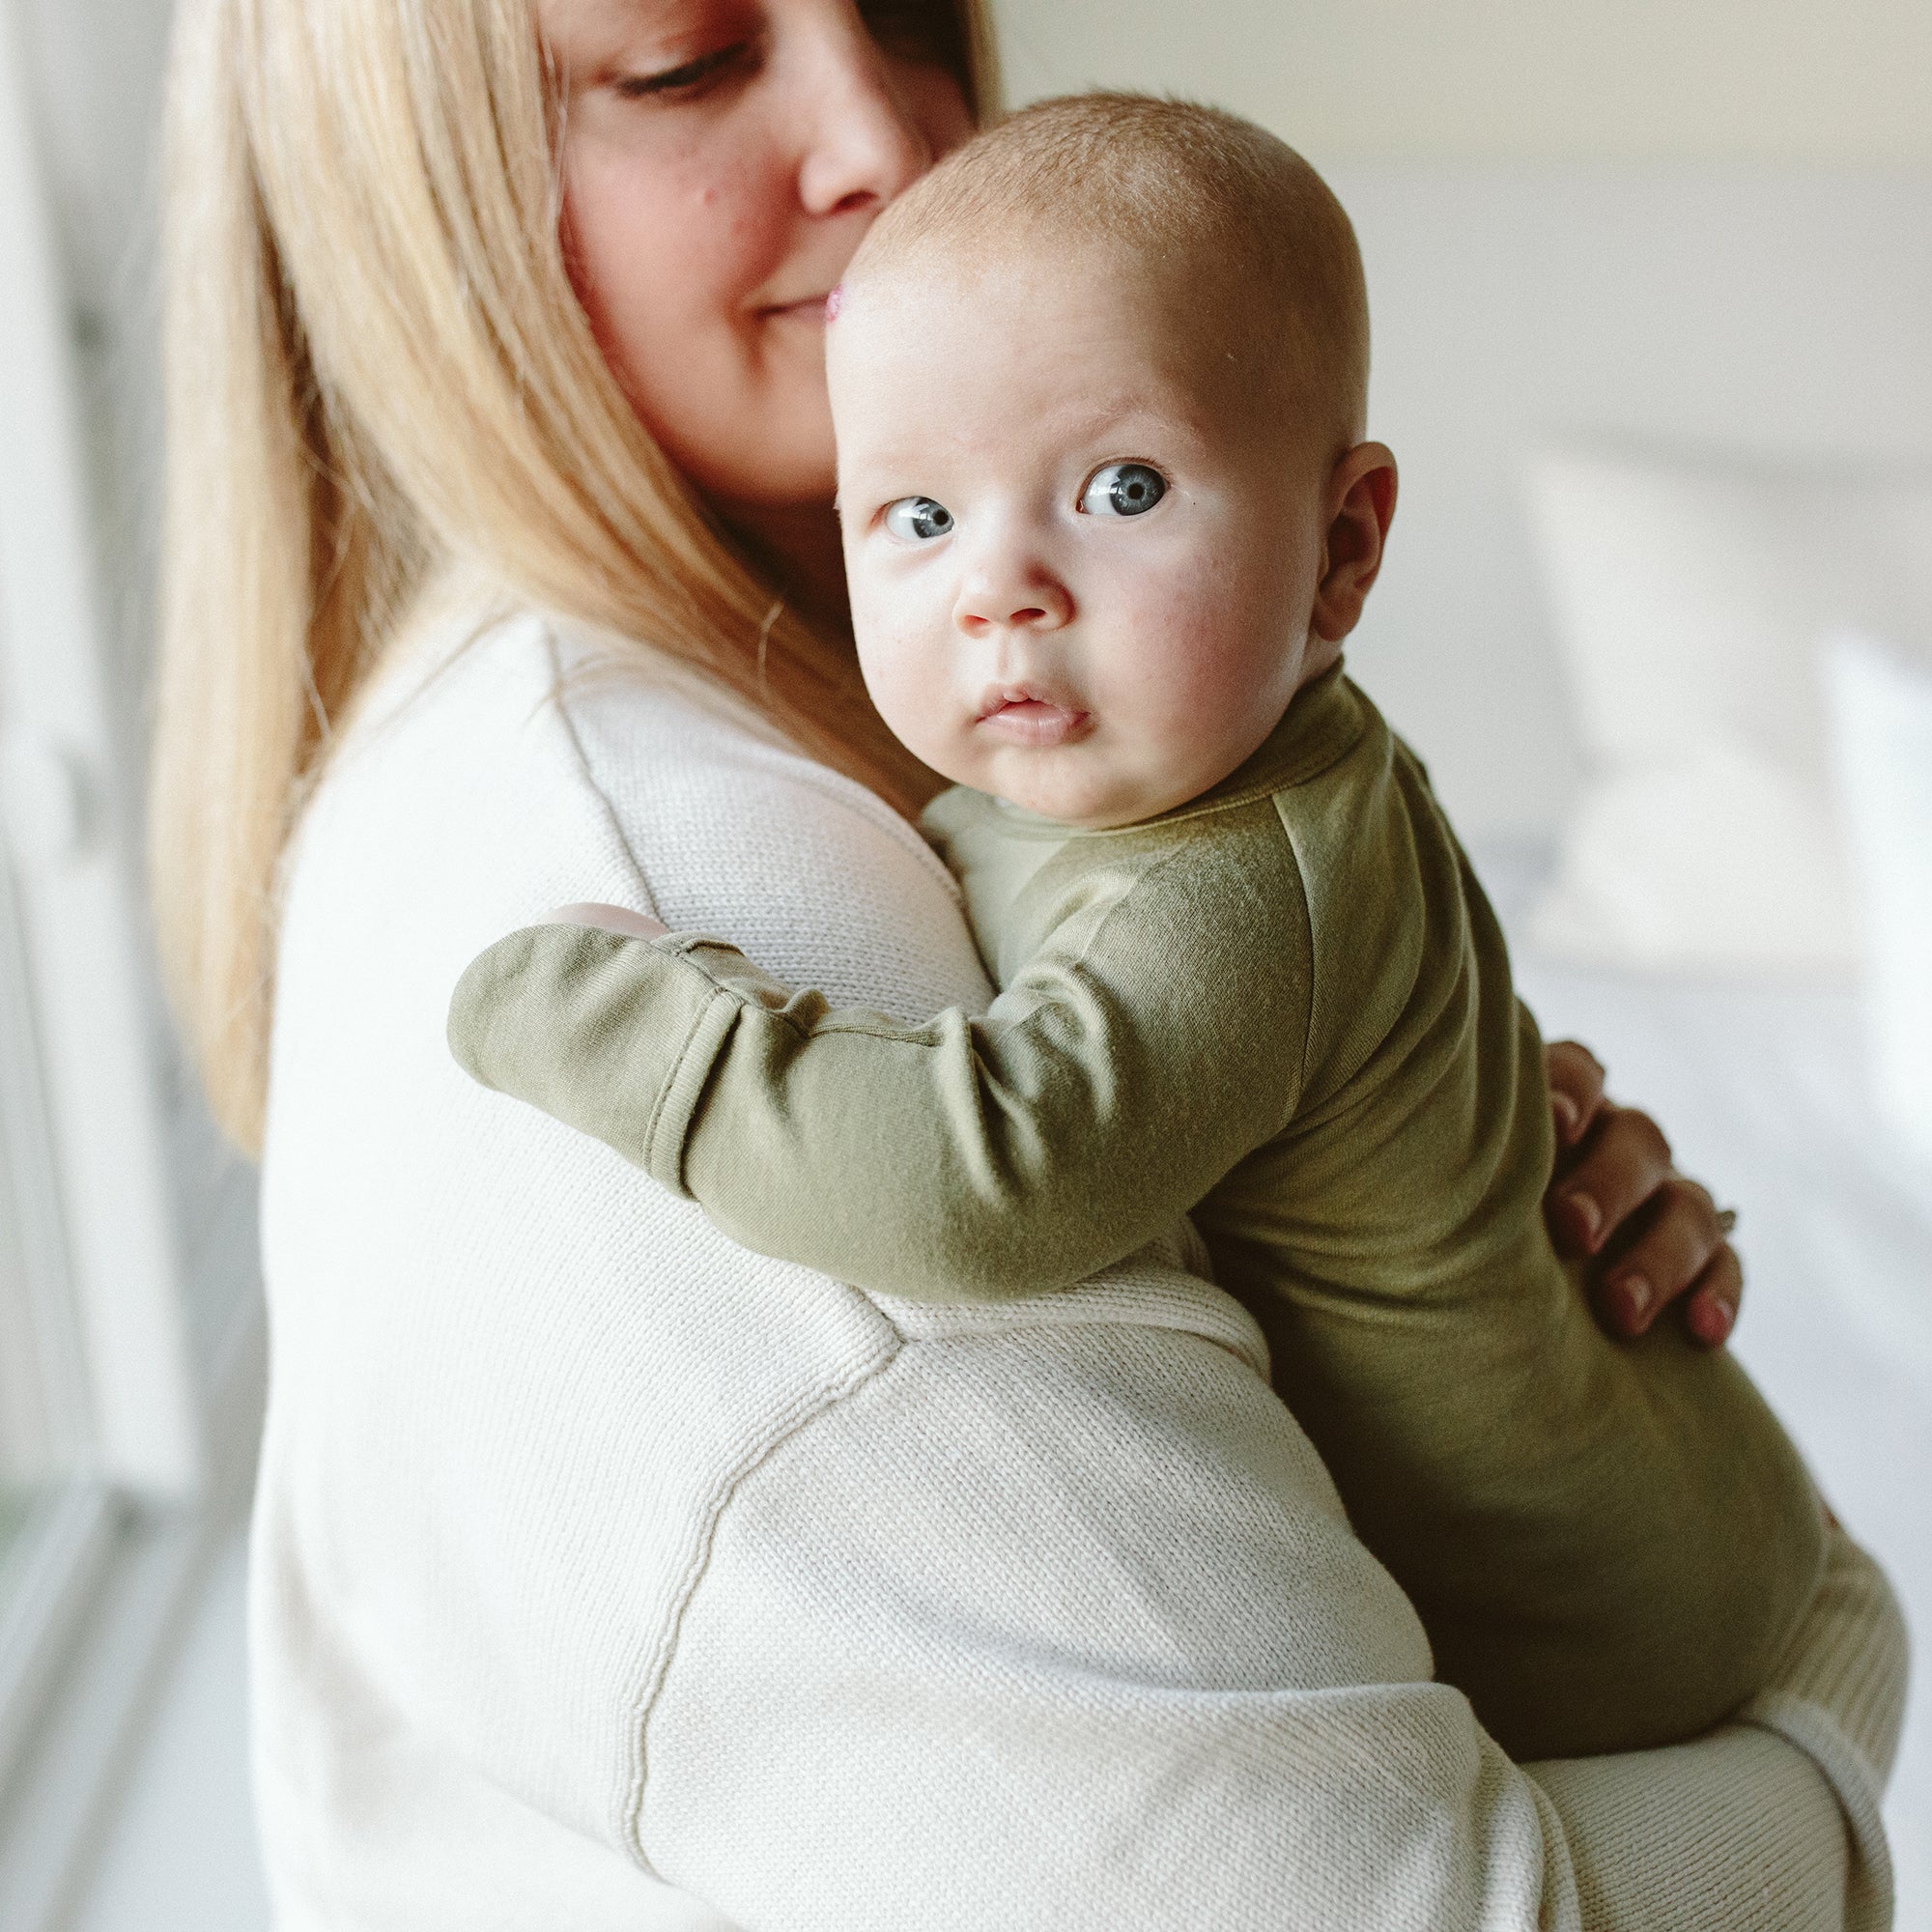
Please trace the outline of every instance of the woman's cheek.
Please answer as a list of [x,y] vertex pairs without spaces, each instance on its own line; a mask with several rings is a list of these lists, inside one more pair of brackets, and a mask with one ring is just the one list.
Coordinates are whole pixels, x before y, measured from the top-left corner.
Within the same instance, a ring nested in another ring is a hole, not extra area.
[[976,130],[959,83],[949,73],[928,63],[896,60],[892,63],[898,89],[914,125],[921,130],[935,162],[965,143]]
[[742,308],[769,270],[775,242],[757,213],[768,201],[743,161],[736,172],[708,169],[697,156],[668,167],[663,155],[611,142],[585,143],[570,163],[564,235],[573,281],[608,362],[645,425],[700,487],[725,495],[750,494],[759,480],[792,482],[791,469],[820,495],[829,488],[830,430],[818,359],[800,346],[769,359],[752,353]]
[[689,274],[675,284],[654,270],[663,250],[683,241],[673,211],[635,191],[641,169],[627,164],[623,151],[600,147],[571,167],[564,217],[564,245],[573,282],[608,360],[628,393],[646,412],[659,383],[658,363],[693,333],[691,318],[678,313],[695,290]]

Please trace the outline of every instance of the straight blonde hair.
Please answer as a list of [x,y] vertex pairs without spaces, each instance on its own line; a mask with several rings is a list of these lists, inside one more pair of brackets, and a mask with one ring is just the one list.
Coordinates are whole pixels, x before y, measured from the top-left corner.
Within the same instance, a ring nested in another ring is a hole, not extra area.
[[[713,523],[627,405],[571,288],[559,236],[558,103],[526,0],[183,0],[171,57],[166,230],[167,492],[150,867],[163,970],[217,1120],[241,1148],[259,1151],[265,1112],[280,858],[334,732],[434,569],[472,559],[531,603],[696,666],[753,702],[797,744],[904,805],[923,796],[918,770],[865,703],[850,647],[778,609],[775,588]],[[977,119],[993,108],[994,54],[983,0],[932,0]]]

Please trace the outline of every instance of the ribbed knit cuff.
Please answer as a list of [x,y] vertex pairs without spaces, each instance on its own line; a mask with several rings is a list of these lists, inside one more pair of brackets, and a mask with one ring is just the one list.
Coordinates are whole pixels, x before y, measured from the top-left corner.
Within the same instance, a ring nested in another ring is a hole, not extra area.
[[714,985],[708,997],[696,1011],[645,1129],[639,1162],[653,1179],[685,1198],[692,1198],[684,1177],[685,1153],[694,1122],[715,1061],[738,1020],[741,1003],[734,994]]
[[684,1150],[709,1073],[742,1009],[742,999],[698,963],[701,955],[739,957],[722,943],[683,934],[649,942],[580,925],[554,923],[515,932],[487,950],[468,968],[452,998],[448,1026],[451,1050],[473,1078],[602,1140],[673,1191],[684,1194]]
[[1901,1730],[1909,1647],[1906,1623],[1881,1568],[1840,1529],[1828,1532],[1826,1570],[1814,1603],[1764,1696],[1810,1704],[1828,1713],[1848,1745],[1857,1751],[1881,1788],[1889,1776]]
[[1743,1719],[1774,1731],[1809,1755],[1835,1792],[1852,1833],[1855,1867],[1846,1918],[1847,1932],[1885,1932],[1892,1918],[1892,1872],[1880,1808],[1902,1729],[1909,1638],[1896,1600],[1879,1567],[1839,1529],[1830,1531],[1826,1571],[1815,1602],[1771,1685],[1739,1714]]

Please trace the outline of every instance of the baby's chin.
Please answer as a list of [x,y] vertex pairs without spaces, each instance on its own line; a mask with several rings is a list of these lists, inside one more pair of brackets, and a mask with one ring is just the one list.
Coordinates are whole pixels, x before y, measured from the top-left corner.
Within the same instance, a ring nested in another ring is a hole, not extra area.
[[1142,775],[1122,772],[1082,745],[1048,751],[1021,752],[1010,749],[981,764],[979,777],[960,780],[1015,807],[1048,819],[1085,830],[1104,830],[1128,825],[1158,814],[1179,801],[1166,797]]
[[928,716],[898,715],[882,704],[886,720],[911,751],[944,779],[1043,818],[1083,830],[1110,830],[1159,815],[1193,794],[1178,788],[1178,773],[1142,767],[1101,729],[1092,727],[1071,742],[1031,745],[1012,735],[983,731],[974,722],[936,728]]

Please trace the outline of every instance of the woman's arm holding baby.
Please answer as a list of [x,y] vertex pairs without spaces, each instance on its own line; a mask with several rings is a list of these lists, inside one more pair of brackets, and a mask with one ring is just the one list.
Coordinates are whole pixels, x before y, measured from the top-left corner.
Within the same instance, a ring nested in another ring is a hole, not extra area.
[[1897,1603],[1877,1565],[1833,1523],[1829,1535],[1824,1581],[1774,1679],[1730,1723],[1693,1744],[1664,1749],[1532,1765],[1528,1773],[1550,1798],[1565,1827],[1585,1926],[1716,1925],[1749,1914],[1748,1889],[1783,1903],[1774,1922],[1882,1932],[1892,1923],[1892,1877],[1880,1807],[1899,1740],[1908,1665],[1907,1634]]
[[1897,1613],[1875,1572],[1844,1545],[1849,1588],[1815,1611],[1778,1682],[1781,1707],[1671,1750],[1517,1769],[1480,1730],[1461,1694],[1426,1680],[1427,1650],[1410,1612],[1353,1538],[1304,1438],[1238,1353],[1183,1329],[1090,1322],[961,1329],[935,1310],[884,1371],[759,1463],[732,1494],[652,1714],[640,1841],[658,1870],[746,1922],[815,1927],[1214,1927],[1252,1932],[1313,1924],[1470,1932],[1883,1932],[1890,1901],[1876,1808],[1903,1697]]

